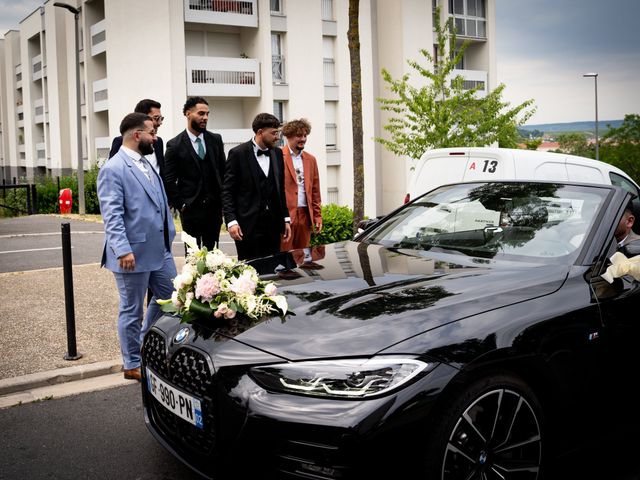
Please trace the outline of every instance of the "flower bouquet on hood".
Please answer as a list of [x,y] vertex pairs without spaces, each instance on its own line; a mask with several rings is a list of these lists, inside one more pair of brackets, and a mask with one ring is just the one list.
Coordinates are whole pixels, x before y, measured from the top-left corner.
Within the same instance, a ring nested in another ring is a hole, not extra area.
[[256,270],[251,266],[226,255],[221,250],[215,249],[208,251],[206,247],[199,248],[195,239],[182,231],[182,240],[187,246],[187,253],[182,271],[172,280],[175,290],[170,299],[157,300],[164,312],[175,313],[181,315],[183,324],[197,319],[206,320],[214,318],[223,319],[232,319],[238,314],[245,314],[249,319],[257,320],[266,315],[275,315],[283,317],[289,312],[286,297],[277,294],[277,288],[274,282],[260,280]]

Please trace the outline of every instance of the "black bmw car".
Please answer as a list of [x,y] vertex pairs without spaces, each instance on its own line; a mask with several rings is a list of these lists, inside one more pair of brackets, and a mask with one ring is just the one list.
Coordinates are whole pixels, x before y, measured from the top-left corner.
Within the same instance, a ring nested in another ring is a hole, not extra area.
[[[544,479],[553,477],[556,456],[604,432],[638,425],[638,399],[628,387],[637,377],[637,343],[640,338],[640,282],[629,274],[607,281],[603,277],[618,246],[613,234],[633,195],[620,187],[532,182],[460,183],[441,187],[405,205],[367,229],[356,240],[328,245],[306,256],[294,251],[254,262],[265,278],[275,278],[295,315],[245,323],[239,318],[232,329],[223,319],[182,324],[178,316],[164,315],[146,335],[143,347],[143,394],[147,427],[163,446],[203,475],[217,479],[226,470],[253,472],[263,478],[331,479],[387,478],[462,479]],[[636,245],[627,245],[622,253],[628,258],[638,254]]]

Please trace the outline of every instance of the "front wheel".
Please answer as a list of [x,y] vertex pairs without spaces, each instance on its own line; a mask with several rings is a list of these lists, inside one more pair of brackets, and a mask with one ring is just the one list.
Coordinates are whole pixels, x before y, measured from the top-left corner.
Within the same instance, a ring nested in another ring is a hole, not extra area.
[[537,398],[528,386],[519,379],[508,375],[495,375],[486,377],[467,386],[434,422],[426,454],[428,458],[426,478],[446,480],[533,480],[542,479],[540,475],[543,457],[542,412]]

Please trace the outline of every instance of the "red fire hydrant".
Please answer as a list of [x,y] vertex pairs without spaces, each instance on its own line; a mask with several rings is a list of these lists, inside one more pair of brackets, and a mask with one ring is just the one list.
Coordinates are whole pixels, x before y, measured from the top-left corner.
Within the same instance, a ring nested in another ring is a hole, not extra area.
[[71,213],[72,207],[72,191],[70,188],[60,189],[59,196],[59,200],[60,214],[66,214]]

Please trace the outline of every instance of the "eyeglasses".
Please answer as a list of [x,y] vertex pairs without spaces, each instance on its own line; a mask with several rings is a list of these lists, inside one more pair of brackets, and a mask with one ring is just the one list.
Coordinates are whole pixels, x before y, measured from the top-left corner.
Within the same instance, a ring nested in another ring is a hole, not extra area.
[[304,179],[303,174],[300,168],[296,168],[295,170],[297,178],[297,180],[299,184],[304,182]]
[[154,121],[159,122],[161,122],[165,119],[163,118],[165,117],[161,116],[156,115],[151,117]]
[[137,129],[136,131],[140,132],[144,132],[150,134],[151,136],[155,136],[156,134],[156,130],[154,129],[150,131],[142,129]]

